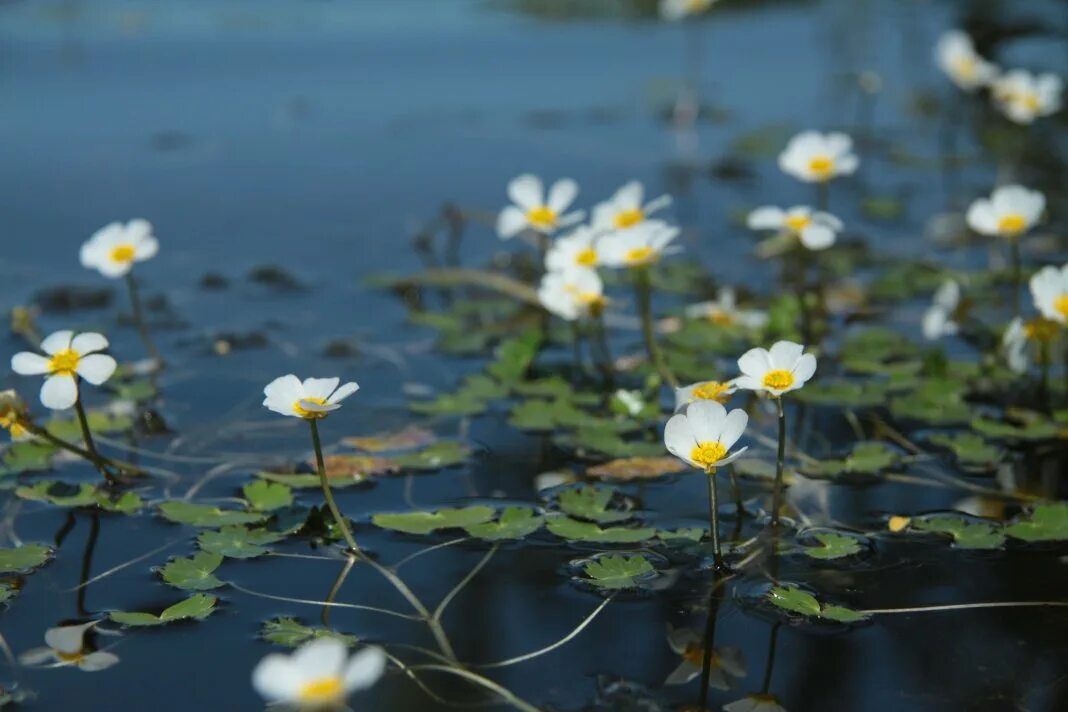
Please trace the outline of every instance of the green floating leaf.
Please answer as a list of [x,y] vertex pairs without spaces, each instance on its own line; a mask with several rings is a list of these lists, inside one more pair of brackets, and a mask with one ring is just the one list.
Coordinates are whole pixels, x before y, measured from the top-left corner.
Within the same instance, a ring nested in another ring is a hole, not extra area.
[[937,425],[959,424],[968,422],[972,416],[972,407],[964,400],[965,384],[957,380],[938,378],[925,378],[917,384],[912,392],[893,398],[890,403],[890,409],[895,418],[915,420]]
[[851,556],[861,552],[863,548],[862,544],[856,537],[831,531],[819,531],[806,533],[818,542],[818,545],[806,546],[802,549],[803,553],[812,558],[824,560],[832,560]]
[[242,559],[253,558],[269,553],[266,545],[283,539],[285,534],[264,529],[249,529],[242,526],[229,526],[216,531],[206,531],[201,533],[197,539],[199,547],[204,551],[230,558]]
[[501,383],[509,384],[521,380],[529,368],[542,344],[543,336],[540,330],[530,329],[517,336],[502,342],[497,348],[495,361],[487,366],[487,372]]
[[803,389],[794,392],[793,397],[804,402],[820,405],[836,405],[859,408],[876,406],[885,403],[887,399],[887,383],[867,378],[862,382],[841,379],[835,380],[829,379],[807,384]]
[[[113,414],[97,410],[87,412],[87,419],[91,432],[101,434],[114,434],[128,431],[134,426],[133,417]],[[76,419],[56,418],[45,423],[45,428],[56,437],[69,442],[80,442],[82,438],[81,427]]]
[[519,403],[512,409],[508,421],[510,425],[519,429],[531,431],[553,431],[561,428],[576,427],[580,426],[590,417],[588,413],[577,408],[567,399],[558,399],[553,401],[535,400],[530,400]]
[[488,522],[494,517],[495,510],[487,506],[476,505],[462,508],[444,509],[433,511],[419,511],[403,513],[381,513],[372,515],[372,522],[380,527],[411,534],[426,534],[447,528],[464,528]]
[[637,457],[619,458],[588,468],[586,472],[587,476],[610,480],[624,481],[653,479],[686,471],[690,466],[673,456],[662,456],[660,457]]
[[264,622],[261,632],[262,638],[270,642],[284,646],[296,648],[312,640],[322,638],[333,638],[351,647],[358,642],[358,637],[323,628],[306,626],[294,618],[281,617]]
[[544,517],[536,514],[533,509],[522,507],[508,507],[501,512],[498,521],[490,521],[465,527],[465,531],[472,536],[491,541],[511,539],[520,539],[530,535],[540,529],[544,521]]
[[1068,503],[1064,502],[1037,504],[1027,517],[1018,519],[1004,528],[1005,533],[1014,538],[1030,542],[1053,541],[1061,541],[1068,540]]
[[572,541],[596,542],[601,543],[634,543],[647,540],[654,537],[658,532],[653,528],[602,527],[592,523],[579,521],[568,517],[551,517],[546,520],[546,525],[550,532],[557,536]]
[[115,394],[118,399],[139,402],[143,402],[151,400],[158,394],[158,390],[149,379],[139,379],[121,383],[118,383],[115,387]]
[[346,445],[371,453],[393,452],[413,449],[430,445],[437,439],[432,431],[413,425],[409,425],[398,431],[384,432],[369,436],[355,436],[343,438],[342,442]]
[[165,609],[158,615],[152,613],[115,611],[110,613],[109,617],[113,622],[123,625],[135,627],[146,626],[155,626],[188,619],[202,620],[214,612],[217,601],[215,596],[202,593],[198,593]]
[[794,586],[775,586],[769,590],[766,597],[771,604],[781,609],[802,615],[806,617],[826,620],[843,623],[853,623],[866,620],[869,616],[858,611],[835,605],[821,604],[816,597]]
[[[308,489],[321,487],[320,477],[316,474],[306,473],[278,473],[262,471],[255,474],[263,480],[284,485],[292,489]],[[329,478],[332,489],[341,489],[360,483],[361,479],[350,476]]]
[[912,519],[910,527],[914,530],[951,536],[956,547],[966,549],[998,549],[1005,543],[1005,534],[997,523],[971,519],[960,515],[931,515]]
[[573,517],[601,523],[608,523],[624,521],[633,518],[634,512],[626,510],[609,508],[613,501],[617,499],[618,491],[607,487],[586,486],[581,488],[563,490],[555,497],[560,510]]
[[978,432],[989,437],[1000,439],[1031,441],[1039,441],[1068,437],[1068,429],[1062,424],[1056,422],[1037,412],[1021,409],[1013,409],[1005,414],[1012,422],[1003,422],[979,416],[971,420],[971,427]]
[[0,475],[13,475],[27,472],[47,470],[51,468],[52,457],[58,451],[53,446],[35,441],[24,441],[10,444],[4,452],[0,469]]
[[1001,449],[993,445],[974,433],[955,433],[948,435],[941,433],[936,433],[927,439],[933,444],[945,448],[951,452],[960,464],[969,467],[980,467],[987,468],[992,467],[1000,461],[1004,454]]
[[160,573],[165,583],[184,590],[200,591],[209,590],[222,586],[223,582],[216,577],[213,572],[218,568],[223,559],[223,555],[201,551],[189,558],[177,558],[170,561],[160,569]]
[[587,563],[584,569],[586,575],[585,582],[604,590],[620,590],[640,587],[644,583],[656,575],[656,570],[646,558],[640,555],[610,555],[599,557]]
[[414,453],[399,455],[393,458],[393,462],[402,469],[415,470],[438,470],[459,464],[467,460],[473,452],[471,448],[461,443],[454,441],[440,441]]
[[32,543],[13,548],[0,548],[0,574],[8,574],[27,573],[47,562],[51,557],[53,552],[51,548],[41,544]]
[[104,510],[130,514],[139,511],[143,506],[143,499],[135,492],[126,492],[114,498],[111,492],[95,485],[84,483],[77,485],[51,480],[43,480],[29,486],[18,487],[15,491],[16,496],[33,501],[44,501],[60,507],[86,507],[97,506]]
[[164,517],[172,522],[200,527],[219,527],[231,525],[258,523],[266,518],[265,514],[257,512],[250,512],[235,510],[226,510],[216,507],[178,500],[165,502],[159,505],[159,510]]
[[666,543],[678,541],[699,542],[706,534],[708,530],[701,528],[681,528],[676,530],[657,530],[657,537]]
[[434,415],[472,416],[482,414],[488,408],[485,400],[468,394],[457,393],[455,394],[442,394],[435,398],[430,400],[413,402],[408,405],[413,412]]
[[248,484],[243,487],[243,492],[251,507],[255,510],[266,512],[290,506],[293,501],[293,494],[291,488],[284,484],[263,480],[259,480]]
[[849,455],[844,459],[834,459],[803,463],[800,469],[804,474],[815,477],[837,477],[845,475],[854,475],[875,476],[896,464],[899,458],[898,453],[887,445],[877,442],[856,443]]

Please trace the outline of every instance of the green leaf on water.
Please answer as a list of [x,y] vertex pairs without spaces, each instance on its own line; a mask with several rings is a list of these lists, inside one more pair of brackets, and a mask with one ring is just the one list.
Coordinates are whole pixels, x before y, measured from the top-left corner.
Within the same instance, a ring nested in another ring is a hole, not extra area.
[[[316,474],[306,473],[279,473],[260,471],[255,476],[267,481],[284,485],[292,489],[308,489],[321,487],[320,477]],[[357,484],[363,480],[348,475],[347,477],[330,478],[330,483],[333,490],[347,487]]]
[[1035,505],[1029,515],[1018,519],[1004,528],[1005,533],[1014,538],[1030,542],[1068,540],[1068,502],[1054,502]]
[[152,613],[115,611],[108,615],[113,622],[123,625],[135,627],[144,626],[155,626],[186,619],[202,620],[214,612],[217,601],[215,596],[202,593],[198,593],[165,609],[158,615]]
[[7,582],[0,582],[0,605],[4,605],[19,594],[19,589]]
[[381,513],[372,515],[372,522],[379,527],[411,534],[426,534],[444,529],[455,528],[463,528],[488,522],[493,518],[495,510],[489,506],[476,505],[462,508],[448,508],[435,511],[418,511],[402,513]]
[[491,541],[510,539],[520,539],[530,535],[540,529],[544,521],[544,517],[536,514],[533,509],[525,507],[508,507],[501,512],[498,521],[490,521],[466,526],[465,531],[472,536]]
[[843,459],[832,459],[803,463],[800,468],[803,473],[812,477],[839,477],[845,475],[854,475],[875,476],[896,464],[899,458],[898,453],[887,445],[877,442],[863,442],[855,445],[849,455]]
[[474,416],[485,412],[487,405],[485,401],[468,395],[454,394],[442,394],[433,399],[413,402],[408,405],[413,412],[434,415]]
[[669,543],[677,541],[699,542],[706,534],[708,530],[701,528],[682,528],[674,530],[657,530],[657,536],[662,542]]
[[518,403],[510,412],[508,423],[512,426],[522,430],[535,431],[551,431],[568,427],[577,427],[590,418],[589,414],[577,408],[568,399],[559,399],[552,401],[533,399]]
[[199,547],[204,551],[230,558],[243,559],[258,557],[268,552],[267,545],[283,539],[285,534],[264,529],[251,529],[241,526],[228,526],[216,531],[206,531],[201,533],[197,539]]
[[497,347],[495,360],[487,366],[487,372],[500,382],[508,384],[521,380],[536,356],[543,340],[541,330],[530,329],[517,336],[504,341]]
[[829,379],[814,383],[806,384],[805,388],[794,392],[793,397],[804,402],[821,405],[836,405],[859,408],[877,406],[887,401],[887,383],[866,378],[863,382],[840,379]]
[[223,555],[201,551],[188,558],[175,558],[160,568],[160,573],[165,583],[184,590],[200,591],[209,590],[222,586],[223,582],[216,577],[213,573],[223,561]]
[[787,585],[772,587],[766,595],[767,600],[773,605],[781,609],[810,618],[821,619],[844,623],[854,623],[868,619],[867,615],[851,609],[835,605],[821,604],[815,596],[794,586]]
[[13,475],[27,472],[51,469],[52,456],[58,451],[53,446],[35,441],[24,441],[10,444],[4,452],[0,466],[0,475]]
[[951,536],[955,546],[965,549],[998,549],[1005,543],[1005,534],[998,523],[970,518],[961,515],[930,515],[912,518],[910,527],[914,530]]
[[266,512],[289,506],[293,501],[293,493],[288,485],[263,480],[259,480],[246,484],[243,488],[244,495],[254,510]]
[[27,573],[47,562],[53,554],[53,550],[47,545],[32,543],[13,548],[0,548],[0,574],[8,574]]
[[806,532],[806,536],[811,536],[818,544],[803,547],[804,554],[814,559],[829,560],[842,558],[858,554],[863,548],[861,542],[855,537],[831,531]]
[[51,480],[44,480],[35,483],[31,486],[18,487],[15,491],[16,496],[33,501],[43,501],[61,507],[86,507],[97,506],[104,510],[129,514],[139,511],[143,506],[143,500],[137,493],[127,492],[113,498],[112,493],[105,489],[88,483],[82,483],[77,485]]
[[294,618],[286,617],[281,617],[264,622],[261,631],[262,638],[273,643],[294,648],[312,640],[322,638],[333,638],[351,647],[358,642],[358,637],[319,627],[306,626]]
[[459,464],[467,460],[472,454],[472,448],[460,442],[443,440],[432,444],[416,452],[398,455],[393,458],[393,462],[402,469],[415,470],[438,470]]
[[559,537],[572,541],[579,541],[605,543],[634,543],[647,540],[654,537],[657,533],[656,529],[648,527],[640,528],[614,527],[603,528],[593,523],[580,521],[566,517],[551,517],[546,519],[546,525],[550,532]]
[[636,588],[656,575],[656,570],[646,558],[640,555],[609,555],[599,557],[587,563],[584,568],[586,582],[604,590],[616,590]]
[[[595,425],[580,427],[573,433],[556,435],[553,441],[564,447],[573,448],[581,454],[602,454],[612,458],[633,457],[654,457],[663,454],[664,450],[662,442],[627,440],[622,437],[617,428],[609,427],[601,421]],[[635,425],[638,421],[632,421]]]
[[159,505],[160,512],[164,517],[172,522],[200,527],[220,527],[229,525],[248,524],[260,522],[266,518],[265,514],[257,512],[249,512],[237,510],[225,510],[217,507],[178,500],[164,502]]
[[[92,410],[87,413],[87,418],[91,432],[104,435],[125,432],[133,428],[134,422],[132,416],[118,415],[98,410]],[[81,426],[75,418],[54,418],[43,425],[53,435],[63,440],[79,444],[82,440]]]
[[556,498],[560,510],[573,517],[601,523],[609,523],[623,521],[633,518],[634,512],[612,507],[613,501],[617,500],[618,490],[606,487],[586,486],[580,488],[568,489],[560,491]]
[[935,433],[927,439],[933,444],[950,450],[962,466],[987,468],[992,467],[1001,460],[1004,454],[1002,450],[993,445],[977,434],[968,432],[958,432],[951,434]]
[[957,380],[941,378],[926,378],[918,382],[912,392],[895,397],[890,401],[890,409],[895,418],[915,420],[936,425],[947,425],[965,423],[972,419],[972,408],[964,399],[965,385]]
[[1029,441],[1039,441],[1068,437],[1068,429],[1038,412],[1021,409],[1013,409],[1006,413],[1007,421],[1000,421],[980,416],[971,420],[971,427],[980,434],[999,439]]

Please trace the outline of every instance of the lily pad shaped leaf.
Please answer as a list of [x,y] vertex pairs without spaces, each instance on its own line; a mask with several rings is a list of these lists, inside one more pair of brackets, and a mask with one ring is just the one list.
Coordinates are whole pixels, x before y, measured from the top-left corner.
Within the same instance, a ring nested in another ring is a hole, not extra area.
[[202,593],[198,593],[165,609],[158,615],[141,612],[131,612],[115,611],[108,614],[112,621],[123,625],[136,627],[143,626],[155,626],[188,619],[202,620],[214,612],[217,601],[215,596]]
[[465,527],[465,531],[472,536],[491,541],[524,538],[540,529],[545,518],[536,514],[532,509],[524,507],[508,507],[501,512],[498,521],[490,521]]
[[773,605],[781,609],[807,617],[843,623],[853,623],[865,620],[869,617],[865,614],[845,607],[820,603],[813,595],[796,587],[787,585],[772,587],[767,594],[767,600]]
[[46,444],[34,441],[14,442],[4,451],[0,466],[0,474],[11,475],[34,471],[46,470],[50,468],[52,457],[56,452],[56,448]]
[[27,573],[47,562],[51,557],[53,552],[51,548],[42,544],[31,543],[14,548],[0,548],[0,574],[14,574]]
[[600,557],[587,563],[584,569],[587,578],[581,580],[598,588],[606,590],[616,590],[636,588],[657,575],[655,569],[645,557],[638,555],[610,555]]
[[274,510],[289,506],[293,501],[293,494],[291,488],[284,484],[277,483],[264,480],[263,479],[244,485],[243,492],[252,509],[265,512]]
[[968,518],[961,515],[931,515],[923,517],[916,517],[912,519],[910,527],[915,530],[942,534],[951,536],[955,546],[965,549],[998,549],[1005,543],[1005,533],[998,523]]
[[1020,519],[1004,528],[1005,533],[1014,538],[1030,542],[1068,540],[1068,502],[1057,502],[1036,505],[1028,517]]
[[265,513],[234,510],[226,510],[212,506],[177,500],[165,502],[159,505],[160,512],[164,517],[172,522],[200,527],[219,527],[223,526],[256,523],[266,519]]
[[463,528],[488,522],[492,519],[495,510],[487,506],[476,505],[462,508],[444,509],[433,511],[421,511],[402,513],[380,513],[372,516],[372,522],[380,527],[411,534],[426,534],[443,529],[454,528]]
[[437,470],[459,464],[468,459],[472,453],[472,449],[464,444],[453,441],[440,441],[414,453],[399,455],[393,458],[392,462],[401,469],[424,470]]
[[632,457],[612,460],[587,469],[587,474],[601,479],[625,481],[632,480],[651,479],[682,472],[687,470],[688,466],[677,458],[673,457]]
[[557,502],[560,510],[569,515],[578,518],[601,523],[607,523],[623,521],[630,519],[635,515],[630,511],[609,508],[618,493],[616,489],[588,486],[580,488],[564,490],[557,495]]
[[546,525],[550,532],[557,536],[572,541],[607,543],[636,543],[653,538],[657,533],[656,529],[649,527],[638,528],[616,527],[603,528],[593,523],[580,521],[566,517],[551,517],[546,520]]
[[371,453],[391,452],[409,450],[432,444],[436,438],[434,433],[418,426],[410,425],[398,431],[380,433],[369,436],[344,438],[342,442],[346,445]]
[[933,434],[928,439],[933,444],[950,450],[961,465],[973,467],[990,467],[997,463],[1003,456],[1003,451],[993,445],[977,434],[968,432],[961,432],[950,435],[942,433]]
[[830,560],[842,558],[854,555],[862,551],[863,545],[856,537],[832,531],[818,531],[814,532],[806,532],[806,536],[810,537],[815,540],[816,544],[811,546],[804,546],[803,551],[808,557],[824,560]]
[[229,526],[216,531],[204,531],[198,537],[198,544],[202,551],[220,555],[229,558],[243,559],[254,558],[269,552],[266,546],[284,538],[285,534],[264,529],[251,529],[241,526]]
[[318,638],[334,638],[348,646],[354,645],[359,641],[356,636],[341,633],[323,628],[307,626],[301,623],[295,618],[282,617],[266,621],[263,625],[261,632],[262,638],[273,643],[289,647],[298,647],[305,643]]
[[201,591],[214,589],[223,585],[223,581],[219,580],[213,573],[223,561],[223,555],[201,551],[189,558],[175,558],[160,569],[160,573],[165,583],[184,590]]
[[47,502],[60,507],[85,507],[98,506],[104,510],[129,514],[139,511],[143,505],[143,500],[137,493],[131,492],[123,493],[114,499],[108,491],[88,483],[77,485],[45,479],[30,486],[17,487],[15,494],[23,499]]

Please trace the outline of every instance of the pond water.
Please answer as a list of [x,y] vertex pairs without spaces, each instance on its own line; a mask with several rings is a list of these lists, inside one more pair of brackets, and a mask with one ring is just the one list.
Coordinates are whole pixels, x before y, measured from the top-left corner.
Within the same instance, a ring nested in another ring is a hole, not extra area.
[[[262,557],[226,559],[215,571],[217,604],[204,620],[126,627],[107,619],[115,611],[159,611],[191,594],[161,580],[160,566],[196,553],[203,528],[167,520],[158,505],[180,499],[245,512],[258,472],[314,474],[306,426],[262,408],[263,386],[280,374],[339,375],[361,390],[319,425],[328,454],[358,454],[344,439],[416,426],[470,448],[445,467],[400,461],[347,463],[363,472],[385,464],[400,469],[336,491],[362,548],[398,574],[431,610],[480,565],[441,618],[456,658],[538,710],[697,710],[700,684],[664,685],[681,658],[668,644],[669,626],[704,633],[712,600],[715,646],[739,648],[746,674],[708,697],[711,710],[751,693],[771,692],[787,710],[1068,710],[1064,608],[1034,606],[881,613],[848,625],[775,608],[764,596],[773,579],[857,612],[977,603],[1059,601],[1068,585],[1066,530],[1042,543],[1004,542],[1000,523],[1024,518],[1034,502],[1064,499],[1063,419],[1045,438],[983,431],[997,465],[963,468],[927,437],[964,432],[980,414],[1000,425],[1005,404],[1036,407],[1032,383],[990,374],[993,385],[954,403],[963,419],[887,407],[889,397],[789,401],[791,469],[847,455],[857,439],[884,442],[877,464],[825,463],[825,479],[794,480],[778,558],[764,536],[777,424],[767,402],[736,396],[750,412],[748,468],[740,466],[745,513],[740,522],[723,477],[721,519],[735,571],[726,581],[713,573],[711,543],[661,537],[667,531],[707,528],[706,482],[692,470],[630,484],[613,481],[609,509],[574,510],[576,519],[661,532],[618,544],[539,532],[495,543],[455,528],[414,535],[374,524],[374,514],[471,506],[546,508],[555,517],[585,469],[613,457],[569,427],[517,427],[515,405],[598,390],[598,378],[573,372],[567,330],[556,324],[531,365],[494,350],[542,323],[490,291],[390,285],[389,279],[452,263],[442,205],[462,212],[459,264],[522,275],[530,249],[498,239],[492,225],[510,179],[523,172],[577,179],[586,209],[629,180],[641,180],[650,196],[670,192],[684,252],[661,266],[656,309],[671,317],[726,283],[764,307],[788,296],[774,261],[758,258],[743,215],[755,205],[812,202],[816,190],[781,173],[775,159],[790,136],[807,128],[852,133],[863,168],[830,188],[830,207],[848,226],[839,254],[823,274],[842,306],[833,310],[816,385],[848,378],[865,391],[885,373],[845,369],[843,354],[885,367],[936,363],[943,348],[949,372],[980,361],[969,338],[924,344],[918,324],[946,268],[972,274],[977,309],[999,328],[1012,315],[1004,281],[1002,253],[985,242],[943,242],[971,200],[1011,177],[1046,193],[1049,220],[1024,250],[1029,268],[1064,262],[1065,112],[1029,127],[1021,161],[1004,159],[1020,141],[981,100],[967,101],[932,64],[932,48],[944,29],[965,26],[1002,65],[1061,71],[1068,63],[1068,21],[1062,3],[890,1],[723,2],[698,22],[657,22],[651,3],[586,0],[137,1],[17,0],[0,4],[0,132],[9,137],[0,170],[0,213],[5,217],[0,295],[5,310],[35,303],[37,331],[101,330],[122,364],[145,357],[123,286],[78,265],[81,242],[111,220],[147,217],[161,242],[160,255],[135,269],[166,369],[136,401],[136,428],[100,429],[102,451],[145,467],[151,475],[129,486],[144,502],[133,515],[34,499],[27,490],[40,482],[97,483],[92,465],[58,455],[44,471],[4,459],[0,547],[41,542],[53,551],[39,570],[0,578],[16,591],[0,614],[5,659],[0,688],[31,693],[26,709],[260,709],[250,673],[262,656],[285,647],[263,639],[265,622],[291,617],[379,644],[410,665],[444,664],[420,651],[439,647],[423,622],[368,610],[322,606],[347,560],[312,527],[292,532],[323,499],[314,482],[267,516],[278,536]],[[353,709],[510,708],[501,698],[449,671],[421,670],[432,698],[393,664],[382,681],[351,699]],[[107,671],[17,666],[15,660],[58,624],[103,619],[94,643],[120,657]],[[711,375],[732,376],[747,340],[685,327],[665,337],[676,366],[688,344]],[[346,575],[334,600],[411,614],[412,608],[376,567],[361,560]],[[658,575],[615,591],[583,583],[586,560],[606,553],[647,556]],[[501,367],[470,415],[410,407],[456,389],[495,360]],[[643,342],[623,278],[608,322],[615,356],[640,357]],[[992,546],[921,532],[921,514],[956,509],[987,520],[949,519],[999,539]],[[664,454],[659,437],[672,400],[663,388],[662,410],[628,434],[632,454]],[[797,549],[827,531],[853,553],[826,560]],[[672,106],[695,80],[702,108],[695,123],[672,120]],[[3,386],[17,388],[43,422],[36,380],[9,374]],[[849,340],[872,326],[895,328],[909,343]],[[85,401],[92,411],[119,401],[115,390],[88,388]],[[640,364],[619,383],[640,390],[649,369]],[[595,611],[584,629],[550,652],[512,662],[562,640]],[[914,516],[906,532],[888,532],[888,515]],[[10,333],[5,354],[27,349],[24,337]],[[1056,368],[1051,389],[1059,398],[1068,379]],[[857,298],[874,283],[884,300]]]

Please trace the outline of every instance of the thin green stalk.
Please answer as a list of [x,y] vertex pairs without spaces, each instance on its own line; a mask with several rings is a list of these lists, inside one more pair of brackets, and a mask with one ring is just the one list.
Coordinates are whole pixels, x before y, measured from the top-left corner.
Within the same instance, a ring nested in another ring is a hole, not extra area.
[[151,338],[144,316],[138,286],[131,272],[126,274],[126,281],[130,296],[133,318],[143,343],[150,356],[156,361],[158,367],[162,367],[164,362],[162,356]]
[[817,209],[821,211],[829,211],[829,192],[830,180],[823,180],[816,183],[817,200],[816,205]]
[[773,671],[777,648],[778,632],[781,624],[777,622],[772,625],[769,643],[769,648],[762,685],[762,693],[767,694],[769,690]]
[[84,458],[98,468],[110,466],[130,474],[141,474],[141,470],[132,464],[95,454],[59,438],[46,429],[37,425],[25,418],[20,418],[19,424],[32,434],[60,448]]
[[325,628],[330,628],[330,615],[333,604],[343,584],[357,560],[354,556],[348,556],[341,571],[335,580],[327,596],[326,601],[321,616],[322,622]]
[[710,529],[713,543],[714,555],[714,567],[718,571],[724,568],[720,540],[718,522],[718,498],[716,478],[716,471],[714,467],[708,467],[706,470],[706,476],[708,483],[708,501]]
[[1020,296],[1022,275],[1022,262],[1019,242],[1019,238],[1009,238],[1012,275],[1012,302],[1015,317],[1020,317],[1021,313],[1021,300]]
[[585,365],[583,360],[581,348],[582,332],[580,321],[576,318],[570,322],[571,333],[572,353],[574,373],[574,379],[579,379],[585,371]]
[[90,459],[105,479],[110,483],[115,483],[114,475],[110,472],[105,464],[104,460],[99,454],[94,443],[86,413],[80,399],[80,392],[74,404],[83,438],[84,443]]
[[652,313],[650,272],[648,266],[641,266],[632,269],[636,291],[636,295],[641,321],[643,336],[648,356],[653,365],[665,383],[674,389],[679,387],[679,383],[668,367],[656,342]]
[[352,534],[344,517],[336,505],[327,477],[318,429],[317,420],[310,417],[307,422],[309,423],[321,486],[328,507],[334,520],[341,530],[350,550],[358,554],[360,550]]
[[1040,390],[1040,402],[1045,410],[1049,411],[1051,406],[1050,387],[1050,377],[1051,361],[1050,346],[1049,342],[1045,340],[1041,340],[1039,346],[1039,361],[1041,377]]
[[782,496],[784,473],[786,434],[786,423],[784,407],[781,396],[775,399],[778,411],[778,440],[776,470],[772,502],[771,523],[773,528],[777,529],[779,525],[779,514],[782,504]]
[[466,679],[497,694],[508,705],[524,712],[541,712],[538,708],[524,701],[506,688],[495,682],[474,672],[460,667],[449,665],[425,664],[426,665],[410,666],[409,670],[431,670],[456,675]]
[[592,334],[591,347],[597,367],[601,371],[606,387],[610,390],[614,389],[615,383],[613,361],[607,339],[603,314],[599,309],[591,314],[592,321],[591,326]]

